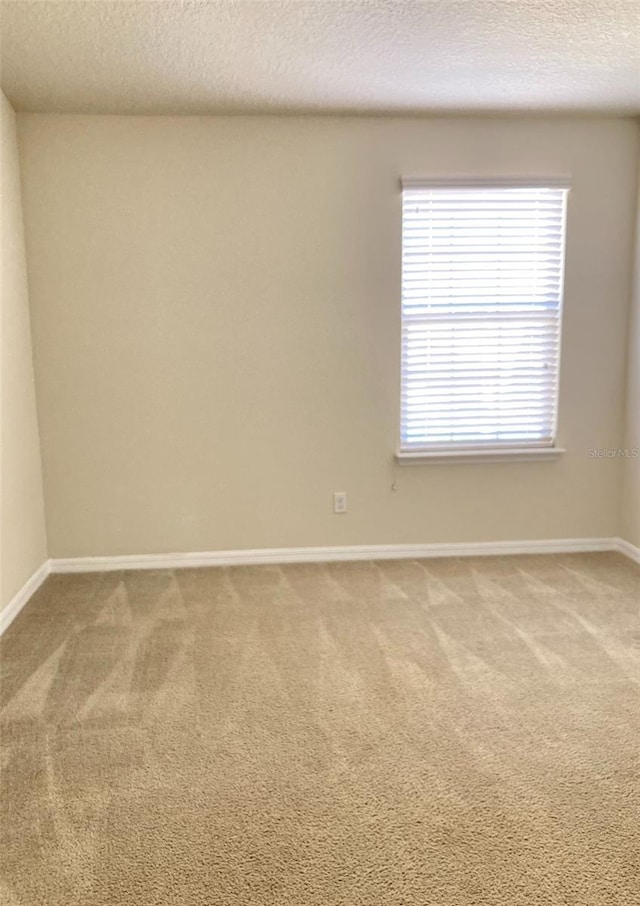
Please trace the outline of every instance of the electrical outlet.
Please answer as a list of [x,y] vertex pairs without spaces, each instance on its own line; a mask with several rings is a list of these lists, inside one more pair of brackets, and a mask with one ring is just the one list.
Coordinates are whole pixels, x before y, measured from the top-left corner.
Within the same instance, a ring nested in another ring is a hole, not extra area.
[[347,496],[346,492],[334,492],[333,497],[333,505],[334,513],[339,514],[343,514],[347,512]]

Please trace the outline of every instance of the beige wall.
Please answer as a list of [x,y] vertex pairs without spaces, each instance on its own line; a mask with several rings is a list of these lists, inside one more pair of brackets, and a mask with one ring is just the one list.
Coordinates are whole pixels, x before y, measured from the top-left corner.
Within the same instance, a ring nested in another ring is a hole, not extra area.
[[627,402],[627,427],[625,445],[630,457],[623,462],[624,472],[622,504],[622,537],[640,549],[640,191],[639,189],[637,211],[634,279],[629,326],[629,344]]
[[35,400],[32,351],[27,288],[25,253],[15,117],[13,110],[3,94],[0,99],[0,163],[1,223],[0,229],[1,273],[0,297],[1,305],[0,347],[1,361],[0,474],[0,609],[4,607],[47,558],[39,439]]
[[[609,536],[618,534],[622,461],[589,456],[589,449],[619,446],[623,430],[624,369],[638,128],[631,121],[595,119],[155,118],[26,115],[19,117],[36,359],[51,556],[55,557],[261,547]],[[571,176],[559,442],[569,450],[559,462],[396,467],[393,460],[397,431],[399,384],[400,175]],[[334,517],[330,503],[333,490],[348,491],[349,513]]]

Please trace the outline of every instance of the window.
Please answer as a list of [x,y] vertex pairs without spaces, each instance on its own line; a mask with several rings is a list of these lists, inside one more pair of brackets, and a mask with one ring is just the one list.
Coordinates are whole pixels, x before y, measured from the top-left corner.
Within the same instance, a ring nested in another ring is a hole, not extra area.
[[540,183],[438,183],[406,179],[403,183],[402,282],[402,366],[400,459],[502,454],[522,454],[554,450],[557,413],[567,186],[547,181]]

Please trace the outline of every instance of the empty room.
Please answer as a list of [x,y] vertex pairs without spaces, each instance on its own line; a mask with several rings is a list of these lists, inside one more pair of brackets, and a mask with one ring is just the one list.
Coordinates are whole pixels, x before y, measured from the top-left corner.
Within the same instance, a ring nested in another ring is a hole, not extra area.
[[640,3],[631,0],[0,0],[1,147],[0,902],[10,906],[638,906],[640,887]]

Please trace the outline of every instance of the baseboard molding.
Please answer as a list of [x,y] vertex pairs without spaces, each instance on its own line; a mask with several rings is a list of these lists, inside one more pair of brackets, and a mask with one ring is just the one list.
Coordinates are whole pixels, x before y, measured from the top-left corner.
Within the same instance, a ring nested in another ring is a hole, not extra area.
[[92,557],[53,559],[44,562],[0,613],[0,635],[5,631],[50,573],[82,573],[107,571],[206,567],[221,566],[352,561],[397,559],[520,555],[618,551],[640,565],[640,549],[624,539],[614,538],[592,538],[443,544],[371,545],[357,546],[287,548],[160,554],[132,556]]
[[382,545],[264,549],[118,556],[57,559],[51,560],[51,572],[56,573],[68,573],[125,570],[190,568],[218,566],[303,563],[394,559],[516,555],[514,554],[548,554],[621,550],[618,538],[584,538],[549,540],[485,542],[477,543]]
[[616,550],[623,554],[635,562],[640,565],[640,548],[621,538],[614,539],[616,543]]
[[0,635],[5,631],[32,596],[42,584],[50,573],[51,561],[47,560],[33,574],[5,607],[0,612]]

